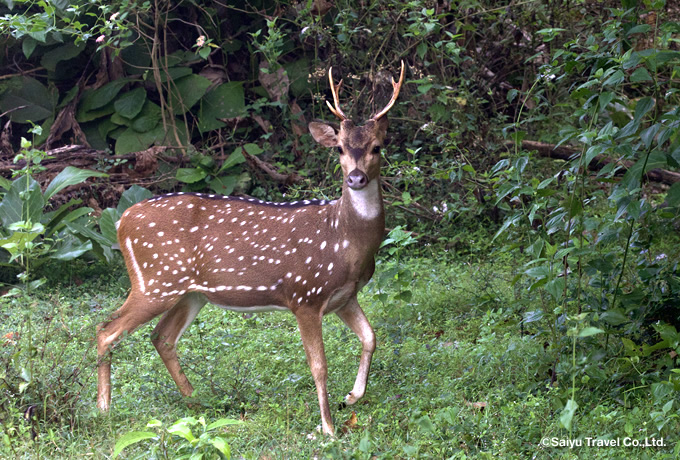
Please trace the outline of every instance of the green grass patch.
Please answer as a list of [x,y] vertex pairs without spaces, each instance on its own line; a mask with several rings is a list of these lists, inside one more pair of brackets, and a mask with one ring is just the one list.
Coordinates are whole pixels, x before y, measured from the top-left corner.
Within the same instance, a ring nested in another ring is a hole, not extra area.
[[[0,389],[0,456],[10,458],[110,458],[116,442],[132,431],[151,433],[155,436],[123,448],[119,458],[173,458],[193,450],[205,452],[205,458],[219,458],[212,441],[216,438],[229,444],[233,458],[407,458],[528,457],[544,458],[609,457],[661,458],[674,454],[679,427],[676,402],[662,411],[675,394],[669,389],[626,378],[630,366],[621,354],[596,362],[600,374],[581,372],[576,385],[577,408],[571,433],[560,424],[560,416],[571,393],[571,380],[564,375],[553,379],[546,369],[569,354],[556,353],[520,320],[524,306],[516,306],[511,263],[500,260],[475,264],[403,258],[399,266],[392,262],[380,262],[376,279],[395,268],[401,279],[375,281],[366,288],[359,299],[376,331],[378,342],[366,396],[351,408],[336,409],[355,379],[361,344],[333,314],[324,321],[324,336],[329,368],[328,384],[338,439],[328,439],[316,431],[320,421],[316,393],[293,316],[285,313],[239,314],[207,305],[181,340],[178,353],[183,366],[196,391],[187,407],[149,340],[155,321],[143,327],[117,345],[113,360],[112,411],[106,416],[96,411],[96,355],[94,339],[96,325],[124,301],[128,284],[122,267],[76,264],[71,272],[61,273],[39,292],[20,298],[1,298]],[[176,421],[193,416],[191,430],[196,439],[210,423],[224,419],[240,420],[242,424],[219,426],[201,437],[207,444],[192,444],[177,433]],[[664,447],[623,446],[623,442],[647,442],[664,438]],[[587,446],[602,441],[622,443],[611,447]],[[551,444],[569,441],[583,445],[570,448]],[[397,299],[406,288],[412,291],[409,300]],[[660,429],[654,411],[667,419]]]

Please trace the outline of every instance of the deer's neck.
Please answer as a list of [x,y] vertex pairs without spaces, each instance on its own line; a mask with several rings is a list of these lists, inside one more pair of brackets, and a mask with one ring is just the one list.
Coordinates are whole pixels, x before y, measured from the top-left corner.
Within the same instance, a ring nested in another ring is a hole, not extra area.
[[378,177],[369,183],[366,187],[360,190],[354,190],[344,183],[342,194],[342,200],[346,201],[345,206],[350,214],[354,214],[359,220],[370,221],[380,218],[383,214],[383,201]]
[[385,221],[383,202],[379,179],[372,180],[363,190],[353,190],[344,183],[341,196],[336,205],[334,211],[335,227],[345,234],[345,238],[355,240],[358,245],[363,247],[368,253],[375,253],[383,237]]

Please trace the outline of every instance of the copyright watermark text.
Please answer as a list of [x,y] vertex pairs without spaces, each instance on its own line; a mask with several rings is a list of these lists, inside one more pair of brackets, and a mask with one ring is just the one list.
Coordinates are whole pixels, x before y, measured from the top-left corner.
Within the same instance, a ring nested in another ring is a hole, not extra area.
[[646,437],[641,439],[637,439],[629,437],[606,439],[591,437],[587,437],[575,439],[571,439],[556,437],[546,437],[540,440],[540,445],[544,447],[566,447],[571,449],[581,447],[638,447],[642,448],[657,447],[666,447],[664,438],[654,438]]

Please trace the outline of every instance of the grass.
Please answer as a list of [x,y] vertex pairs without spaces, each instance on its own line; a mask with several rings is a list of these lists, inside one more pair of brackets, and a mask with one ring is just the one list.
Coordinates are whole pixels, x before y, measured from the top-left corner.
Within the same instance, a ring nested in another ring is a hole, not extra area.
[[[571,434],[560,425],[560,415],[570,391],[567,377],[553,384],[545,370],[554,358],[541,340],[520,325],[513,304],[511,262],[498,259],[488,262],[435,261],[409,258],[399,266],[414,295],[408,302],[396,300],[397,284],[368,285],[360,300],[377,333],[378,342],[366,396],[354,406],[343,410],[332,407],[338,439],[328,439],[316,432],[320,420],[316,395],[293,315],[281,313],[243,315],[207,305],[180,342],[179,357],[196,391],[188,408],[148,339],[155,321],[129,336],[116,349],[113,364],[113,402],[110,415],[99,414],[95,406],[96,385],[95,326],[124,301],[128,284],[123,266],[76,265],[53,275],[48,286],[29,296],[0,299],[0,334],[17,332],[20,337],[0,343],[0,456],[6,458],[110,458],[117,440],[131,431],[159,431],[159,437],[126,447],[120,458],[177,458],[176,450],[187,443],[158,428],[146,428],[150,420],[157,420],[166,428],[184,417],[204,417],[207,423],[223,418],[240,419],[243,424],[219,428],[219,433],[230,445],[233,458],[261,459],[298,458],[485,458],[508,457],[563,458],[592,457],[670,458],[677,449],[678,419],[669,411],[669,422],[659,431],[649,416],[656,403],[649,386],[625,386],[625,401],[611,397],[611,389],[601,381],[578,381],[576,396],[579,406]],[[361,346],[355,337],[333,314],[324,321],[324,335],[329,367],[330,400],[338,404],[353,385]],[[664,436],[666,447],[556,447],[540,445],[543,438],[587,442],[587,438],[644,440]],[[602,372],[612,376],[620,364],[615,360],[602,362]],[[378,269],[386,272],[395,263],[383,262]],[[34,417],[27,422],[26,411],[32,406]]]

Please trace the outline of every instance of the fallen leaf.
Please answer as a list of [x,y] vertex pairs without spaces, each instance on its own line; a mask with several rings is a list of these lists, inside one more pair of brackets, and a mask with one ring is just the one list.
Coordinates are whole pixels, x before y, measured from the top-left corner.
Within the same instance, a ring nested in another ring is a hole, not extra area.
[[358,428],[358,418],[355,411],[352,411],[350,418],[343,423],[342,431],[343,433],[347,433],[352,430],[354,430]]
[[464,400],[465,404],[469,407],[473,409],[482,411],[483,410],[487,407],[487,402],[471,402]]

